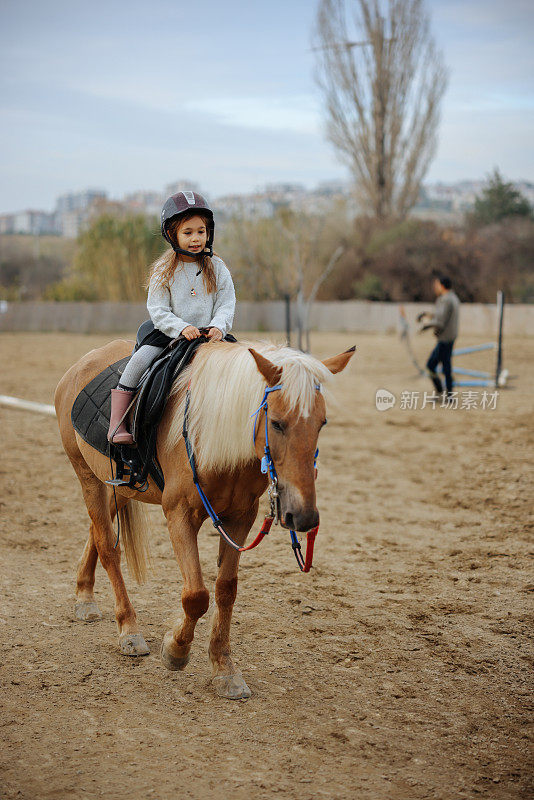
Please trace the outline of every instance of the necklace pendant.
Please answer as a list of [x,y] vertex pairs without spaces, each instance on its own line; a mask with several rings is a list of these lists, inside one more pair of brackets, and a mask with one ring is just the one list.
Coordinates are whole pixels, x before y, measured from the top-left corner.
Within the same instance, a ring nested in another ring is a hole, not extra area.
[[192,286],[190,293],[192,297],[196,296],[196,292],[194,288]]

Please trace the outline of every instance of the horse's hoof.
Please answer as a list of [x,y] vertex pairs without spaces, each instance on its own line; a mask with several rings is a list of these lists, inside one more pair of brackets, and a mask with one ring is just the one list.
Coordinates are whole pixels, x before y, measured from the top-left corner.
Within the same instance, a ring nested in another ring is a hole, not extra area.
[[94,622],[102,619],[102,615],[95,601],[78,601],[75,606],[75,616],[77,620],[85,622]]
[[172,633],[170,634],[166,634],[163,640],[160,653],[162,661],[166,668],[172,671],[176,671],[183,670],[190,660],[190,653],[183,657],[175,657],[168,651],[167,642],[168,638],[172,639]]
[[215,676],[212,681],[218,695],[225,698],[237,700],[250,698],[252,693],[239,671],[231,675],[223,675]]
[[119,637],[120,652],[125,655],[130,656],[140,656],[149,654],[150,651],[142,634],[139,633],[135,634],[122,633]]

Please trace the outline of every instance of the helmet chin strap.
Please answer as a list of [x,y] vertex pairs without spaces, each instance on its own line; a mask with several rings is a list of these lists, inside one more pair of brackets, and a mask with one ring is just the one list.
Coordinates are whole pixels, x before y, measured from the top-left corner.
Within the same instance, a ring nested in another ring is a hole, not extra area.
[[184,255],[197,260],[203,255],[213,256],[213,250],[212,246],[206,246],[204,250],[201,253],[197,252],[191,252],[176,246],[171,242],[171,246],[174,251],[177,255]]

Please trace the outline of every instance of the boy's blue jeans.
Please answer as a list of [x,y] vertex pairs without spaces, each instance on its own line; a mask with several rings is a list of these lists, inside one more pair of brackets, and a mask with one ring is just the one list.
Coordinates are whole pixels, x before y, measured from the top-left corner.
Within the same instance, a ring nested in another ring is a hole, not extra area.
[[443,391],[443,386],[440,378],[436,371],[438,364],[442,363],[443,372],[445,379],[447,392],[451,393],[453,389],[453,385],[451,361],[451,357],[454,344],[454,341],[448,342],[438,341],[427,362],[426,366],[431,374],[431,378],[435,388],[440,395]]

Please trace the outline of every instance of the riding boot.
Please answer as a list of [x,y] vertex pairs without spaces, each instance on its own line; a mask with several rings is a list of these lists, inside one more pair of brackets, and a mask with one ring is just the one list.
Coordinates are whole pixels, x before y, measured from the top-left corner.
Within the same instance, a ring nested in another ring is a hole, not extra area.
[[127,391],[119,389],[111,389],[111,404],[110,423],[107,437],[109,441],[115,444],[124,444],[129,445],[133,444],[133,438],[126,428],[125,420],[120,421],[133,398],[135,391]]

